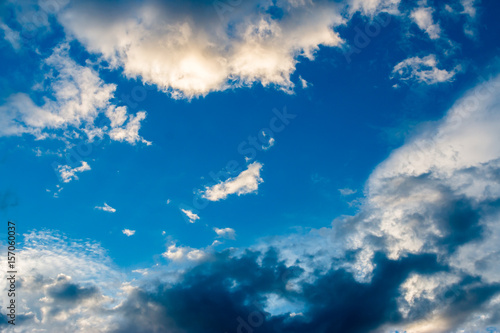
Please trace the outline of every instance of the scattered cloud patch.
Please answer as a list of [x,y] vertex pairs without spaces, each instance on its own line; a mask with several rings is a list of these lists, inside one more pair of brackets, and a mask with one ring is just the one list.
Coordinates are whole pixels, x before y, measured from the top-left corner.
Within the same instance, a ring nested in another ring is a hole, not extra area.
[[78,178],[77,173],[81,173],[82,172],[91,170],[91,169],[87,162],[83,161],[81,161],[81,166],[73,168],[72,168],[68,165],[62,165],[58,166],[58,170],[61,178],[64,183],[68,183],[73,180],[78,180]]
[[135,234],[135,232],[137,231],[128,229],[124,229],[123,228],[122,233],[125,235],[129,237]]
[[190,223],[195,223],[195,221],[200,219],[200,217],[195,213],[187,209],[181,209],[183,208],[179,209],[185,214],[188,219]]
[[[86,137],[91,141],[97,136],[101,138],[104,134],[108,134],[112,141],[125,141],[131,144],[138,142],[150,143],[139,136],[138,132],[141,126],[141,121],[145,119],[146,113],[142,111],[135,115],[129,115],[125,107],[117,107],[111,104],[117,85],[104,83],[96,71],[89,67],[82,66],[75,62],[69,55],[69,45],[62,44],[55,47],[52,54],[43,61],[43,69],[52,75],[46,75],[45,81],[41,84],[44,88],[41,96],[42,104],[36,103],[33,97],[25,93],[16,93],[11,95],[6,99],[6,103],[0,106],[0,136],[17,136],[25,134],[32,134],[37,139],[56,138],[64,140]],[[106,113],[111,122],[111,129],[104,123],[94,124],[101,113]]]
[[234,240],[236,236],[235,230],[231,228],[219,228],[215,227],[214,230],[218,236],[218,237],[228,239]]
[[460,70],[460,66],[455,67],[454,69],[449,71],[447,70],[438,68],[438,62],[435,55],[431,54],[422,58],[418,57],[414,57],[403,60],[394,67],[392,72],[391,79],[397,78],[402,81],[406,81],[413,80],[419,83],[424,83],[430,85],[445,82],[453,81],[454,77]]
[[259,184],[263,182],[262,178],[260,177],[260,173],[263,166],[260,162],[254,162],[248,166],[247,169],[241,172],[238,176],[219,183],[210,187],[206,187],[202,195],[205,198],[211,201],[217,201],[226,199],[228,195],[235,194],[240,195],[257,192]]

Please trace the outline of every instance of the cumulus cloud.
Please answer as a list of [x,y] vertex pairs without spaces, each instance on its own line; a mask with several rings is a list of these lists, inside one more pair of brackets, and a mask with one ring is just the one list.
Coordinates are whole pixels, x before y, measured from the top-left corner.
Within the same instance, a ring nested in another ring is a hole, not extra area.
[[197,261],[204,258],[206,254],[203,250],[191,248],[192,247],[184,247],[180,246],[179,248],[176,244],[171,244],[173,245],[168,246],[167,251],[162,254],[162,256],[171,260],[176,261],[189,260],[193,261]]
[[235,230],[231,228],[219,228],[215,227],[214,230],[218,236],[218,237],[223,238],[230,239],[234,240],[236,236]]
[[200,217],[195,213],[190,210],[181,208],[180,210],[185,214],[188,219],[190,223],[195,223],[195,221],[200,219]]
[[58,166],[58,170],[60,174],[60,176],[63,182],[68,183],[73,180],[78,180],[78,179],[77,173],[81,173],[82,172],[91,170],[91,169],[87,162],[83,161],[81,161],[81,166],[73,168],[72,168],[68,165],[60,165]]
[[[43,103],[37,104],[30,95],[23,93],[17,93],[8,97],[6,103],[0,106],[0,136],[13,136],[25,134],[34,135],[37,139],[54,138],[66,139],[71,138],[78,138],[85,134],[89,140],[107,133],[113,141],[126,141],[131,144],[138,142],[150,143],[139,136],[138,132],[141,126],[140,122],[145,119],[145,112],[138,112],[135,116],[128,114],[125,107],[117,107],[111,104],[116,86],[112,84],[107,84],[102,81],[96,71],[89,67],[78,65],[69,55],[69,47],[66,43],[55,47],[52,54],[43,61],[44,68],[48,73],[46,80],[43,84],[49,87],[42,96]],[[100,113],[105,113],[111,121],[111,130],[104,123],[94,124]]]
[[[290,79],[300,56],[311,60],[320,46],[338,46],[343,41],[333,29],[344,22],[337,5],[324,2],[297,1],[291,2],[278,2],[272,6],[267,2],[259,2],[254,5],[247,3],[237,5],[222,3],[231,9],[219,11],[216,3],[197,3],[196,7],[183,3],[146,1],[142,3],[127,2],[113,8],[114,15],[103,14],[109,12],[107,4],[94,1],[82,3],[73,3],[58,15],[59,20],[69,33],[85,45],[88,50],[99,54],[114,67],[121,67],[128,78],[139,78],[145,83],[153,84],[175,98],[188,98],[203,96],[212,91],[218,91],[260,83],[264,86],[272,85],[289,92],[295,85]],[[279,18],[273,16],[272,11],[277,8],[283,13]]]
[[216,201],[226,199],[228,195],[233,194],[241,195],[256,192],[258,189],[259,184],[263,182],[262,178],[259,176],[263,165],[258,162],[254,162],[248,166],[247,169],[243,171],[237,176],[226,180],[210,187],[206,187],[204,192],[202,193],[202,197],[212,201]]
[[122,233],[129,237],[135,234],[135,232],[137,231],[128,229],[124,229],[123,228]]
[[414,80],[420,83],[424,83],[430,85],[445,82],[453,81],[454,77],[460,70],[460,65],[451,70],[439,69],[438,66],[438,62],[435,55],[431,54],[422,58],[418,57],[413,57],[403,60],[394,67],[392,72],[391,79],[397,78],[398,79],[404,81]]
[[434,11],[431,7],[419,7],[411,12],[410,17],[418,26],[422,30],[427,33],[428,37],[432,39],[438,39],[440,36],[441,30],[440,26],[436,23],[434,23],[432,15]]

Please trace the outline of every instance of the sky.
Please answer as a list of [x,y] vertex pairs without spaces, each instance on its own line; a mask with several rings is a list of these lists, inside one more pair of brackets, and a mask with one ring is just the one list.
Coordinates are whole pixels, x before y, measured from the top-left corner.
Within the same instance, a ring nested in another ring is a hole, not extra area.
[[15,221],[17,270],[16,325],[8,324],[8,280],[1,280],[0,332],[196,333],[459,332],[500,332],[500,39],[500,4],[493,0],[343,0],[331,1],[291,0],[139,1],[5,0],[0,5],[0,215],[2,220],[0,266],[7,272],[7,221]]

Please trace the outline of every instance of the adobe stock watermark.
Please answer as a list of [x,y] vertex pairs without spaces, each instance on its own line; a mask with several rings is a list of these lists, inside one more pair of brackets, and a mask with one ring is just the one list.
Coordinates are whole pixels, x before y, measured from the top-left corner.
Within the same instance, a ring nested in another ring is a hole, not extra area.
[[[256,159],[259,153],[270,148],[270,143],[274,143],[276,134],[283,132],[285,129],[297,115],[289,112],[285,106],[281,111],[276,108],[272,109],[273,117],[270,118],[267,126],[262,128],[254,135],[250,135],[244,140],[237,145],[237,152],[248,162]],[[209,175],[213,183],[206,185],[206,187],[210,187],[214,185],[219,184],[230,179],[243,171],[243,167],[239,161],[233,159],[228,161],[225,167],[217,172],[210,171]],[[180,209],[188,210],[197,214],[208,206],[210,201],[197,189],[193,189],[194,194],[191,205],[187,205],[183,204],[179,205]],[[182,213],[184,220],[189,221],[189,217]]]
[[360,54],[362,50],[369,46],[372,40],[378,36],[381,32],[383,28],[385,28],[390,24],[391,20],[391,15],[382,11],[381,13],[365,24],[365,25],[362,29],[358,26],[353,27],[356,33],[351,44],[348,49],[344,51],[344,57],[349,65],[352,61],[351,57],[355,54]]
[[37,6],[38,4],[39,10],[37,11],[30,11],[22,15],[18,20],[22,27],[20,35],[23,43],[26,44],[35,38],[37,34],[39,29],[48,24],[49,24],[49,17],[56,14],[62,10],[71,1],[67,0],[39,0]]

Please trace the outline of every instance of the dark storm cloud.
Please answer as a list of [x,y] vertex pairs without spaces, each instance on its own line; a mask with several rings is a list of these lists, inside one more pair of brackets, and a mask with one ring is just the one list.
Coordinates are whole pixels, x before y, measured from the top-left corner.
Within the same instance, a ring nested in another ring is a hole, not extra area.
[[98,289],[94,286],[85,287],[65,280],[59,281],[54,285],[47,289],[47,296],[51,297],[54,301],[58,302],[77,303],[85,299],[89,298],[98,294]]
[[[214,261],[203,263],[187,273],[181,282],[173,286],[163,285],[156,286],[155,291],[136,290],[119,310],[127,319],[116,332],[242,332],[366,332],[388,322],[397,322],[401,320],[397,307],[396,299],[399,295],[399,286],[411,272],[432,273],[447,269],[437,263],[435,255],[411,256],[398,261],[390,261],[380,254],[376,259],[377,266],[372,282],[368,284],[357,282],[351,274],[343,270],[333,270],[322,276],[318,276],[314,283],[304,284],[301,292],[286,290],[285,286],[290,279],[301,273],[301,269],[294,267],[287,268],[278,259],[275,251],[271,250],[263,257],[262,266],[258,264],[258,253],[248,252],[240,258],[232,258],[224,254],[218,255]],[[274,293],[289,300],[302,302],[307,306],[303,316],[291,317],[287,314],[274,316],[264,311],[264,294]]]

